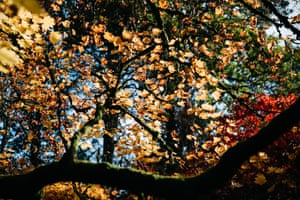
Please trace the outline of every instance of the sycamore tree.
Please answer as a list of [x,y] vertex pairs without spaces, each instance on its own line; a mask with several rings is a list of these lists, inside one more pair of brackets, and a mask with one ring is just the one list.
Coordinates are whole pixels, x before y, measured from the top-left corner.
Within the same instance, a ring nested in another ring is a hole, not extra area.
[[[290,130],[294,134],[299,118],[300,107],[298,98],[299,92],[300,75],[298,63],[300,56],[297,44],[300,34],[297,26],[299,16],[293,15],[288,18],[293,11],[292,2],[280,1],[273,3],[267,0],[209,1],[170,1],[164,0],[128,1],[44,0],[39,2],[2,0],[0,4],[0,104],[0,171],[0,198],[31,198],[53,199],[57,198],[82,199],[97,199],[124,198],[132,193],[137,194],[128,198],[146,198],[152,196],[167,198],[185,198],[196,199],[207,193],[212,194],[227,184],[234,189],[237,177],[251,184],[264,185],[266,177],[263,168],[280,171],[282,166],[250,166],[243,162],[267,154],[271,157],[273,152],[281,150],[291,160],[296,160],[299,141],[293,134],[287,138],[286,146],[293,145],[292,149],[279,148],[275,141],[274,148],[263,154],[262,149],[271,144],[281,135]],[[277,35],[267,34],[270,28],[277,29]],[[285,36],[282,26],[294,34]],[[271,185],[265,190],[273,192],[276,186]],[[240,166],[244,173],[238,173]],[[119,189],[127,189],[129,193]]]

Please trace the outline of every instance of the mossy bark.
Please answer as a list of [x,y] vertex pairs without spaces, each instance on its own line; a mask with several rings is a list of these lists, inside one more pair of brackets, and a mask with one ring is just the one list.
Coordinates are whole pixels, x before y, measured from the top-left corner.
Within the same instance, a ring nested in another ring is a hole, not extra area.
[[300,120],[300,99],[291,106],[291,107],[276,117],[265,127],[260,130],[259,133],[246,141],[238,144],[227,151],[216,166],[197,176],[185,177],[162,176],[127,168],[120,168],[108,163],[95,164],[86,162],[58,162],[43,166],[38,168],[33,171],[23,175],[11,176],[0,176],[0,197],[4,198],[27,199],[23,197],[28,197],[33,195],[45,185],[60,181],[77,181],[89,183],[96,183],[109,186],[113,186],[129,190],[132,192],[150,194],[171,199],[178,198],[194,199],[210,191],[212,191],[224,185],[232,177],[243,161],[249,158],[253,154],[270,144],[289,129]]

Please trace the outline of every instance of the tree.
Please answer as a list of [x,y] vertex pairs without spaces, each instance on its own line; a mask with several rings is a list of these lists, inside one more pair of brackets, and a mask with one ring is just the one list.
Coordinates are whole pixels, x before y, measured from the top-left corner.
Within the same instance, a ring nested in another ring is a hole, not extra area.
[[[272,198],[281,199],[286,197],[293,198],[297,198],[296,188],[298,184],[299,146],[300,142],[299,133],[299,123],[297,124],[274,142],[255,155],[251,156],[248,161],[244,162],[232,181],[237,185],[239,189],[246,193],[248,192],[248,197],[253,198],[263,195],[267,195]],[[278,114],[283,110],[284,110],[296,100],[298,96],[291,94],[286,97],[276,97],[264,94],[255,96],[255,101],[250,100],[246,103],[250,106],[247,108],[241,105],[241,103],[237,101],[233,103],[232,107],[233,113],[228,115],[222,119],[223,123],[217,129],[222,132],[221,136],[230,138],[230,142],[244,141],[257,133],[261,127],[268,123]],[[260,193],[253,194],[249,197],[251,195],[248,187],[255,187],[260,188]]]
[[[0,196],[19,198],[33,195],[45,185],[60,181],[78,181],[88,183],[96,183],[128,189],[133,192],[168,197],[196,197],[200,194],[221,187],[232,177],[243,161],[273,141],[299,121],[299,100],[249,139],[235,145],[235,139],[216,136],[224,112],[234,113],[230,106],[236,100],[253,113],[258,108],[251,108],[246,100],[256,101],[253,94],[272,93],[277,97],[293,93],[298,95],[299,71],[297,65],[299,54],[293,39],[265,36],[265,25],[285,26],[299,36],[299,31],[268,1],[224,1],[208,2],[149,1],[142,2],[124,1],[40,1],[47,13],[21,3],[13,4],[8,1],[1,1],[1,42],[0,46],[1,72],[1,159],[3,175],[0,180]],[[42,177],[29,187],[24,183],[36,177]],[[13,192],[16,187],[21,189],[18,193]],[[277,16],[276,20],[270,18],[271,14]],[[265,9],[269,11],[265,14],[261,11]],[[79,193],[74,182],[73,187]],[[28,12],[24,6],[34,13]],[[172,187],[172,193],[167,192]]]

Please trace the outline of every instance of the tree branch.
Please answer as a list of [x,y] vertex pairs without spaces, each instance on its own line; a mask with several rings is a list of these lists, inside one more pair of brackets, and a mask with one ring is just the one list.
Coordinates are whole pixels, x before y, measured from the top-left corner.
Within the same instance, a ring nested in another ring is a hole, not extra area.
[[262,3],[274,13],[279,20],[283,23],[285,27],[291,30],[297,37],[297,39],[300,38],[300,30],[298,29],[294,26],[288,21],[288,17],[284,16],[278,12],[278,11],[273,4],[273,3],[267,0],[262,0]]
[[4,198],[27,199],[24,197],[30,197],[45,185],[61,181],[76,181],[101,184],[111,186],[127,189],[132,192],[150,194],[170,198],[195,198],[199,196],[224,185],[234,174],[238,169],[244,160],[248,159],[252,155],[273,142],[281,135],[287,131],[300,120],[300,99],[298,99],[291,107],[284,111],[276,117],[265,127],[260,130],[256,135],[244,142],[238,144],[227,151],[222,157],[219,163],[202,174],[195,176],[188,177],[170,176],[162,176],[127,168],[119,168],[107,163],[96,164],[84,162],[78,162],[68,163],[58,162],[40,167],[29,173],[24,175],[8,176],[0,176],[0,197]]
[[265,14],[254,8],[243,0],[239,0],[239,2],[242,4],[249,10],[253,13],[263,18],[267,21],[271,22],[273,24],[277,27],[281,27],[283,25],[279,23],[278,23],[274,20],[267,16]]

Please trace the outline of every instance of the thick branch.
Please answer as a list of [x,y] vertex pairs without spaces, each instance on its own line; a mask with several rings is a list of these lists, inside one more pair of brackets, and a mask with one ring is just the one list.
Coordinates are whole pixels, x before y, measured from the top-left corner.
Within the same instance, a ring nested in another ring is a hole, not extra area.
[[218,164],[204,173],[197,176],[189,177],[179,177],[161,176],[143,172],[132,169],[119,168],[107,163],[97,164],[78,162],[69,164],[60,162],[40,167],[28,174],[15,176],[0,176],[0,196],[6,198],[21,198],[28,197],[40,189],[45,185],[60,181],[77,181],[107,185],[127,189],[133,192],[142,192],[149,194],[171,198],[195,198],[200,194],[217,188],[225,184],[233,175],[245,159],[270,144],[289,129],[300,120],[300,100],[298,99],[291,107],[276,117],[265,127],[260,130],[258,134],[244,142],[240,143],[227,151],[223,156]]

